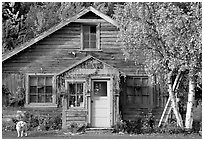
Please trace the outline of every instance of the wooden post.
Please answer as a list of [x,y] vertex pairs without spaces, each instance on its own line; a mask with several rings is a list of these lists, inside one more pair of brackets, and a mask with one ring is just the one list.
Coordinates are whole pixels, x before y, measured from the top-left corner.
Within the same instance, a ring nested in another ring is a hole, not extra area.
[[172,72],[173,71],[171,71],[168,76],[168,84],[169,90],[168,88],[170,99],[171,97],[171,100],[173,111],[176,117],[178,125],[182,128],[183,128],[183,123],[181,117],[180,113],[179,115],[178,107],[176,101],[176,100],[173,89],[171,80]]
[[67,99],[66,95],[63,95],[62,102],[62,129],[65,130],[67,129],[66,117],[67,111]]

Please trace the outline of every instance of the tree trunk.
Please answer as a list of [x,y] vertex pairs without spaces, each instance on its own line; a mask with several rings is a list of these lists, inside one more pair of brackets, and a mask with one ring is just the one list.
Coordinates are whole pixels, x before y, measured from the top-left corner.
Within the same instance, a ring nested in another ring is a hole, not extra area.
[[171,71],[168,76],[168,86],[169,90],[168,88],[170,98],[171,98],[172,105],[171,105],[173,109],[173,111],[176,117],[177,123],[182,129],[183,127],[183,122],[180,114],[178,110],[178,106],[176,102],[176,98],[174,94],[172,83],[171,79],[172,75],[172,71]]
[[189,74],[189,91],[188,95],[187,110],[186,115],[185,128],[188,129],[192,129],[193,117],[193,110],[195,98],[195,80],[193,71],[190,71]]

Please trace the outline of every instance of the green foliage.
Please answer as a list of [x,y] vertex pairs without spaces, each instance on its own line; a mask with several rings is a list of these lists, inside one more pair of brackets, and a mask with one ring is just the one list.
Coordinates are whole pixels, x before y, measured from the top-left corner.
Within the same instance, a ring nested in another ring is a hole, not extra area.
[[145,115],[141,115],[137,117],[134,121],[129,120],[127,121],[122,121],[122,120],[119,122],[113,127],[115,132],[126,132],[130,134],[140,134],[151,133],[153,132],[155,127],[154,128],[155,121],[154,117],[150,111],[149,113]]
[[73,133],[81,132],[85,132],[85,130],[87,126],[87,124],[83,123],[71,122],[68,127],[68,130],[72,132]]
[[172,123],[165,124],[161,127],[156,127],[154,128],[154,132],[159,133],[171,134],[175,134],[184,133],[184,130],[178,126],[176,122],[170,122]]
[[201,3],[189,3],[184,5],[184,7],[177,3],[172,3],[168,2],[164,3],[141,3],[143,2],[136,3],[132,2],[117,6],[116,8],[114,17],[118,21],[120,30],[119,37],[123,44],[124,50],[123,48],[124,54],[128,59],[133,59],[138,64],[142,64],[146,66],[146,70],[151,74],[158,74],[157,77],[159,83],[161,79],[165,79],[168,77],[164,76],[169,72],[167,71],[184,66],[188,67],[188,69],[192,69],[196,70],[196,74],[201,71],[201,55],[202,57],[201,32],[202,27],[201,20],[202,13]]
[[12,50],[20,45],[33,38],[36,37],[45,31],[56,25],[60,22],[66,20],[71,17],[80,12],[82,9],[92,5],[94,7],[98,9],[104,13],[110,15],[110,17],[113,13],[114,5],[118,3],[106,2],[3,2],[2,5],[2,20],[3,18],[2,27],[2,33],[3,51],[1,52],[5,53]]
[[9,102],[9,106],[13,106],[15,107],[22,106],[20,107],[24,106],[25,100],[25,89],[20,87],[19,87],[16,92],[16,94],[10,95]]
[[2,95],[10,95],[11,93],[8,88],[4,85],[2,85]]

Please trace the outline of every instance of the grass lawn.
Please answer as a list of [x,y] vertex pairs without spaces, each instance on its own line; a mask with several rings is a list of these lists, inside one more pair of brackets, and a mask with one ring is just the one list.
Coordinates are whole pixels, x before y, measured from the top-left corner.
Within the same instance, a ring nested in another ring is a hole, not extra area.
[[[108,132],[107,133],[101,132],[95,132],[79,134],[71,134],[67,132],[59,131],[32,131],[28,133],[28,137],[22,137],[25,139],[54,139],[52,138],[59,139],[202,139],[202,137],[197,134],[190,134],[186,135],[180,134],[169,135],[165,134],[139,134],[135,135],[125,134],[112,133]],[[11,131],[5,132],[6,131],[2,132],[2,139],[15,139],[17,138],[17,134],[15,131]]]

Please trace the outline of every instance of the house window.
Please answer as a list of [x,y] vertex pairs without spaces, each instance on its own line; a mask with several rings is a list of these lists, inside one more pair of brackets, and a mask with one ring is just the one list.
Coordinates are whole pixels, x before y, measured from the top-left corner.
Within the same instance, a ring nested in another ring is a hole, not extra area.
[[101,39],[99,37],[99,25],[83,25],[82,28],[82,49],[85,50],[95,50],[100,49],[99,44],[99,40],[97,39]]
[[52,85],[53,76],[29,76],[29,103],[52,103],[53,99],[53,83]]
[[84,107],[84,83],[80,82],[75,82],[77,83],[70,83],[68,84],[69,88],[69,107]]
[[149,105],[150,101],[149,90],[148,81],[148,77],[128,77],[127,80],[127,99],[126,103],[129,105],[134,106],[134,105],[139,108],[147,108]]

